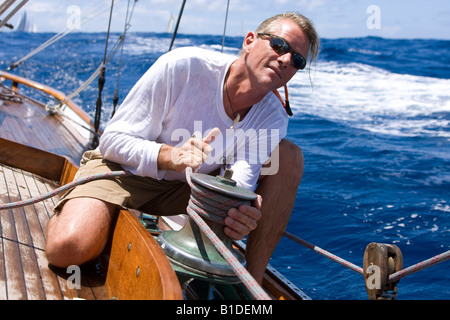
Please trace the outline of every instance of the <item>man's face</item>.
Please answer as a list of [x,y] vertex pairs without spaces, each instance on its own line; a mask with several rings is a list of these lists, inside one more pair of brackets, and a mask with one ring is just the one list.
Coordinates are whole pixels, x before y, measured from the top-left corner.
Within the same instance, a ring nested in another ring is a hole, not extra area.
[[[255,33],[249,33],[243,43],[248,45],[245,49],[248,54],[246,61],[250,75],[262,89],[269,91],[276,89],[286,84],[294,75],[299,70],[292,66],[291,62],[292,56],[291,52],[279,55],[274,51],[270,45],[270,38],[265,36],[259,38]],[[307,58],[310,45],[308,38],[298,25],[289,19],[279,21],[279,25],[271,34],[281,37],[288,43],[291,49],[299,53],[304,57]]]

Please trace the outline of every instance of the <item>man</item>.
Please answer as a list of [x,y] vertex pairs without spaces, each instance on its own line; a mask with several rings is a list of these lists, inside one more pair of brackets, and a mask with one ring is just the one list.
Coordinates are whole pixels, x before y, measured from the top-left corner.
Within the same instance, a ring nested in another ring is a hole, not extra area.
[[[85,153],[78,175],[126,169],[132,172],[132,176],[108,180],[93,181],[78,187],[65,195],[55,209],[56,213],[48,223],[46,253],[50,263],[60,267],[87,262],[100,254],[106,243],[111,223],[117,207],[132,207],[158,215],[184,214],[190,192],[184,177],[185,168],[190,167],[197,172],[210,173],[229,167],[234,171],[233,179],[241,186],[256,192],[259,198],[252,204],[230,209],[225,220],[225,232],[231,239],[238,240],[248,235],[246,259],[249,272],[261,284],[265,268],[288,223],[303,172],[303,158],[301,150],[295,144],[283,139],[287,132],[287,116],[279,100],[272,92],[286,84],[298,70],[305,67],[308,56],[311,63],[318,55],[319,39],[310,21],[298,13],[287,13],[265,20],[255,32],[249,32],[243,42],[241,54],[238,58],[197,48],[180,48],[162,56],[135,85],[107,126],[101,138],[99,149]],[[265,156],[261,149],[261,136],[245,134],[250,131],[268,133],[264,138],[278,143],[269,147]],[[271,153],[275,169],[270,174],[260,169]],[[242,134],[227,140],[227,132],[234,129]],[[200,131],[204,139],[191,138],[194,131]],[[240,141],[235,147],[235,138]],[[255,153],[258,159],[253,162]]]

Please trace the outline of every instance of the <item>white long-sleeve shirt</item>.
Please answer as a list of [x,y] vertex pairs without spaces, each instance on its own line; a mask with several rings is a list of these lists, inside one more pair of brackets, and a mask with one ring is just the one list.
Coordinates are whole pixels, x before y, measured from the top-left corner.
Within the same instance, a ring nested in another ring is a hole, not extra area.
[[185,175],[174,171],[158,169],[157,158],[162,145],[182,146],[197,130],[204,136],[213,128],[218,127],[221,133],[211,144],[213,151],[197,172],[209,173],[220,167],[224,170],[224,163],[234,171],[233,178],[241,186],[254,191],[261,170],[261,166],[268,158],[271,152],[287,132],[288,119],[279,100],[273,93],[269,93],[263,100],[253,106],[242,121],[230,130],[233,122],[224,111],[223,94],[224,81],[228,70],[236,57],[205,49],[189,47],[176,49],[160,57],[135,85],[106,127],[100,141],[99,149],[105,159],[121,164],[126,169],[137,175],[169,180],[185,180]]

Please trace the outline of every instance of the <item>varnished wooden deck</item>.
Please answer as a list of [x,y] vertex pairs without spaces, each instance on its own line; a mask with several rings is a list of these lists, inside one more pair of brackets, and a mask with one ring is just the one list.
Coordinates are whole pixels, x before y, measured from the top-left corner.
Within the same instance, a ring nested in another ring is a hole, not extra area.
[[[22,97],[20,102],[5,100],[0,100],[0,137],[57,154],[69,157],[74,163],[78,163],[85,148],[83,144],[73,136],[65,126],[61,125],[61,121],[55,116],[51,116],[42,105],[37,107],[35,103],[29,101]],[[7,88],[0,87],[0,91],[2,91],[6,94],[15,94]]]
[[[102,274],[96,274],[96,268],[95,264],[84,266],[80,272],[82,288],[78,289],[69,287],[75,283],[75,278],[70,278],[74,272],[63,269],[57,269],[49,267],[45,254],[45,230],[49,219],[52,214],[52,209],[59,196],[32,205],[8,210],[0,210],[0,300],[10,299],[14,300],[71,299],[77,298],[88,299],[106,299],[106,292],[102,285]],[[14,202],[36,197],[52,190],[57,186],[55,182],[43,178],[21,170],[7,166],[0,165],[0,203]]]
[[[41,202],[20,208],[0,211],[0,300],[9,299],[15,300],[26,299],[34,300],[49,299],[103,299],[107,298],[102,281],[102,275],[97,273],[95,264],[83,266],[81,273],[81,289],[70,287],[74,282],[73,271],[54,268],[49,265],[45,256],[45,232],[48,221],[52,214],[53,207],[59,196]],[[78,163],[85,148],[81,142],[75,138],[56,116],[52,116],[47,113],[44,106],[17,95],[8,88],[0,87],[0,91],[5,95],[14,96],[14,99],[0,100],[0,137],[15,142],[67,157],[74,163]],[[1,163],[0,168],[0,203],[10,203],[39,196],[57,187],[57,182],[49,180],[22,170]],[[43,161],[39,158],[34,159],[23,159],[24,162]],[[10,150],[12,155],[17,150]],[[1,157],[8,158],[8,154]]]

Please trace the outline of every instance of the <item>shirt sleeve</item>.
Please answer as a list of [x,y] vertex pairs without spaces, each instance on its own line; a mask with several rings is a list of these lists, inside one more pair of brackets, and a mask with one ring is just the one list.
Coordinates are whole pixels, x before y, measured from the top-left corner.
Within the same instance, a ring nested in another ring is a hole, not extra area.
[[162,130],[162,123],[170,105],[172,69],[165,59],[159,58],[136,84],[127,96],[124,101],[108,124],[100,140],[99,149],[105,159],[121,164],[124,168],[136,175],[161,179],[164,174],[164,170],[158,170],[157,159],[162,144],[156,141]]

